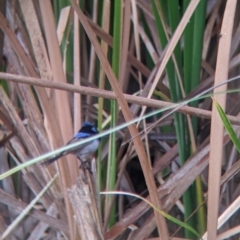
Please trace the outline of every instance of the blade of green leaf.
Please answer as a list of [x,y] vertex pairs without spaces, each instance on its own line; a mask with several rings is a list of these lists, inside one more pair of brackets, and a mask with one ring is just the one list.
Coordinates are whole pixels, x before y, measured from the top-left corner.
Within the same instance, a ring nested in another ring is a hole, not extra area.
[[214,98],[212,98],[215,105],[221,118],[225,128],[229,135],[229,136],[234,144],[238,151],[239,153],[240,151],[240,142],[230,122],[222,108]]

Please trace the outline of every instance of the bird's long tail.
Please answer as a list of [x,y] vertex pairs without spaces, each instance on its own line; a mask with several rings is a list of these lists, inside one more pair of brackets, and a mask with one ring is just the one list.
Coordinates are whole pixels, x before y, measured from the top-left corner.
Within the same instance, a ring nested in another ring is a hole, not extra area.
[[47,166],[51,164],[57,160],[61,157],[65,155],[64,153],[60,153],[60,154],[54,157],[49,159],[46,161],[40,164],[43,166]]

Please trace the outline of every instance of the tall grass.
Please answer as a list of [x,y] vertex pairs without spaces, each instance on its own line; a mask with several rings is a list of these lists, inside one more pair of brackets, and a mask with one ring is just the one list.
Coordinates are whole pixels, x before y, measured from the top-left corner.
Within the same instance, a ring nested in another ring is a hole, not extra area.
[[[81,12],[73,1],[34,2],[20,0],[14,2],[6,1],[6,11],[0,12],[0,27],[5,36],[4,42],[0,41],[0,50],[3,50],[4,59],[1,63],[1,72],[12,73],[21,76],[24,83],[24,76],[34,77],[29,82],[31,86],[18,82],[1,80],[0,118],[1,122],[1,174],[13,167],[64,145],[80,127],[83,121],[88,120],[97,125],[100,132],[113,129],[120,125],[140,117],[140,121],[110,133],[102,138],[97,154],[97,173],[87,177],[96,179],[98,191],[110,191],[119,190],[137,194],[151,201],[157,207],[152,209],[145,203],[130,196],[112,195],[95,196],[92,200],[97,201],[102,221],[95,223],[100,234],[98,239],[145,239],[161,236],[164,240],[171,236],[195,239],[195,235],[188,229],[195,229],[200,235],[205,237],[207,232],[212,239],[216,237],[218,216],[229,207],[239,194],[237,174],[231,167],[238,163],[234,148],[229,142],[229,137],[223,132],[221,124],[210,123],[211,113],[211,98],[198,99],[192,102],[185,102],[188,106],[181,109],[160,111],[143,120],[141,117],[172,103],[178,103],[197,95],[210,87],[214,82],[214,74],[220,78],[222,71],[227,81],[228,72],[233,76],[238,75],[239,59],[239,33],[238,16],[233,16],[239,9],[239,4],[226,4],[222,1],[158,0],[144,1],[140,0],[112,1],[78,1]],[[30,239],[30,233],[34,231],[34,239],[47,238],[56,239],[59,234],[67,239],[78,239],[82,236],[83,225],[78,222],[81,206],[75,207],[68,192],[76,183],[82,170],[78,168],[79,163],[74,156],[69,155],[48,168],[43,168],[37,164],[22,169],[16,174],[3,180],[0,195],[3,223],[0,228],[2,233],[13,222],[18,212],[40,193],[57,171],[60,177],[39,201],[42,210],[33,210],[6,234],[18,235],[20,239]],[[218,95],[221,100],[217,99],[229,115],[238,115],[238,92],[230,94],[225,101],[224,97],[226,89]],[[159,213],[156,208],[186,222],[191,227],[178,230],[178,225],[164,219]],[[239,219],[233,216],[228,222],[228,230],[239,223]],[[212,157],[214,152],[218,152],[218,162],[215,173]],[[225,185],[219,197],[222,170],[222,180],[232,178]],[[224,145],[218,148],[213,142],[216,137]],[[238,82],[229,83],[229,88],[238,89]],[[231,121],[239,126],[239,119],[229,116]],[[0,75],[6,78],[20,79],[13,75]],[[36,77],[42,79],[42,86],[37,85]],[[210,176],[208,176],[208,161],[210,154]],[[222,57],[224,53],[229,54],[229,60]],[[226,29],[221,33],[222,22]],[[225,48],[220,45],[221,41],[225,41]],[[64,83],[74,85],[73,89]],[[49,81],[48,89],[44,80]],[[239,128],[234,129],[238,135]],[[218,181],[213,184],[215,176]],[[52,89],[51,83],[57,87]],[[86,87],[78,89],[78,85]],[[117,97],[114,101],[112,93]],[[223,59],[226,63],[221,65]],[[52,214],[53,218],[46,214]]]

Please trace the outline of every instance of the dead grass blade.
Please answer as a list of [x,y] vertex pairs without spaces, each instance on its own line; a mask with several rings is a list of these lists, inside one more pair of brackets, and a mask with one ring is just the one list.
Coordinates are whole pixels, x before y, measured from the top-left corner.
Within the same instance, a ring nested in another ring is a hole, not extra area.
[[[222,138],[224,129],[223,124],[219,116],[217,109],[213,106],[212,113],[210,144],[209,174],[208,186],[209,188],[208,206],[207,223],[208,239],[216,239],[217,227],[217,221],[219,209],[220,180],[222,163],[223,143]],[[227,2],[224,14],[221,32],[221,36],[219,42],[215,80],[214,84],[217,85],[221,83],[227,79],[228,75],[229,62],[231,41],[232,37],[232,31],[237,1],[233,0]],[[226,94],[222,94],[220,95],[216,95],[215,99],[223,109],[225,112],[226,100]],[[228,86],[224,85],[218,89],[222,92],[226,92]],[[216,91],[214,89],[214,94]]]
[[[7,79],[8,81],[17,82],[33,85],[49,88],[54,88],[71,92],[77,92],[83,94],[88,94],[92,96],[105,98],[110,99],[117,99],[116,94],[110,91],[105,90],[101,89],[87,87],[81,86],[75,86],[70,84],[64,83],[57,83],[48,81],[48,80],[36,78],[21,76],[14,74],[4,73],[0,72],[0,77],[3,79]],[[127,102],[146,106],[154,108],[162,108],[173,107],[171,108],[177,107],[176,111],[187,114],[200,117],[201,118],[211,119],[211,111],[201,109],[187,106],[183,106],[179,109],[177,104],[161,101],[162,100],[146,99],[145,97],[141,97],[125,94],[123,95]],[[231,123],[236,125],[240,125],[240,121],[238,117],[229,115],[226,115]],[[236,80],[240,77],[236,77],[229,80]]]
[[183,32],[189,20],[197,6],[199,2],[199,0],[193,0],[189,3],[188,7],[177,28],[173,35],[173,36],[167,47],[166,52],[158,69],[151,88],[148,94],[147,98],[148,98],[152,95],[161,76],[165,68],[168,61],[172,55],[173,51]]
[[[91,29],[84,15],[79,8],[75,2],[76,1],[71,1],[74,8],[77,13],[82,24],[86,31],[91,42],[95,48],[96,53],[98,56],[104,70],[117,97],[118,102],[122,110],[126,122],[130,121],[132,120],[132,116],[126,101],[123,96],[123,95],[112,70],[105,56],[102,51],[95,34]],[[149,163],[140,137],[136,137],[133,141],[140,160],[146,181],[150,194],[152,202],[157,208],[161,209],[161,204],[156,193],[156,187],[154,179],[151,172]],[[166,225],[165,219],[156,212],[155,213],[156,219],[159,231],[162,234],[163,238],[168,238],[168,231]],[[138,136],[138,131],[135,125],[130,125],[129,130],[132,136]]]
[[[40,1],[39,3],[43,21],[47,44],[51,67],[54,80],[60,82],[65,83],[66,79],[64,73],[62,63],[62,59],[57,38],[55,22],[52,9],[51,3],[48,1]],[[64,142],[68,141],[72,138],[73,134],[72,129],[72,124],[68,96],[66,92],[56,91],[55,92],[56,101],[55,102],[57,110],[57,116]],[[67,157],[69,161],[59,161],[59,169],[62,180],[65,187],[71,187],[74,182],[75,184],[78,174],[78,167],[76,158],[71,155]],[[69,225],[70,229],[71,239],[75,239],[78,237],[74,235],[75,223],[73,217],[73,211],[70,202],[66,196],[65,200]]]
[[[80,36],[80,25],[77,14],[74,12],[74,57],[73,55],[74,61],[74,85],[79,86],[81,85],[81,62],[80,43],[81,45]],[[73,101],[74,107],[73,116],[74,132],[78,132],[82,124],[82,111],[81,107],[82,105],[81,94],[75,93],[74,93],[73,97]],[[77,179],[73,179],[74,182]]]
[[31,202],[19,215],[8,227],[4,232],[1,237],[0,239],[2,240],[6,238],[14,229],[22,220],[31,210],[37,202],[48,189],[54,182],[57,179],[58,175],[57,173],[51,180],[42,190]]
[[[69,228],[67,224],[67,222],[65,222],[62,220],[57,219],[50,216],[49,216],[41,211],[36,209],[32,209],[32,210],[29,214],[29,215],[42,222],[47,224],[52,227],[59,230],[59,231],[63,231],[65,234],[69,235]],[[0,190],[0,202],[5,204],[10,207],[14,207],[16,211],[20,212],[24,210],[27,206],[27,204],[22,201],[18,200],[12,196],[11,196],[5,192],[1,189]]]

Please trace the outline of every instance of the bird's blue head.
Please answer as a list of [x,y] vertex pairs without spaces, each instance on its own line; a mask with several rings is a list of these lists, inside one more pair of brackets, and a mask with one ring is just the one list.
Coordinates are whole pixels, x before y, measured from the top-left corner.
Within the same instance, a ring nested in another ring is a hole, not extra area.
[[99,133],[95,126],[92,123],[88,122],[84,122],[82,125],[81,129],[79,131],[75,136],[75,138],[86,138],[94,135]]

